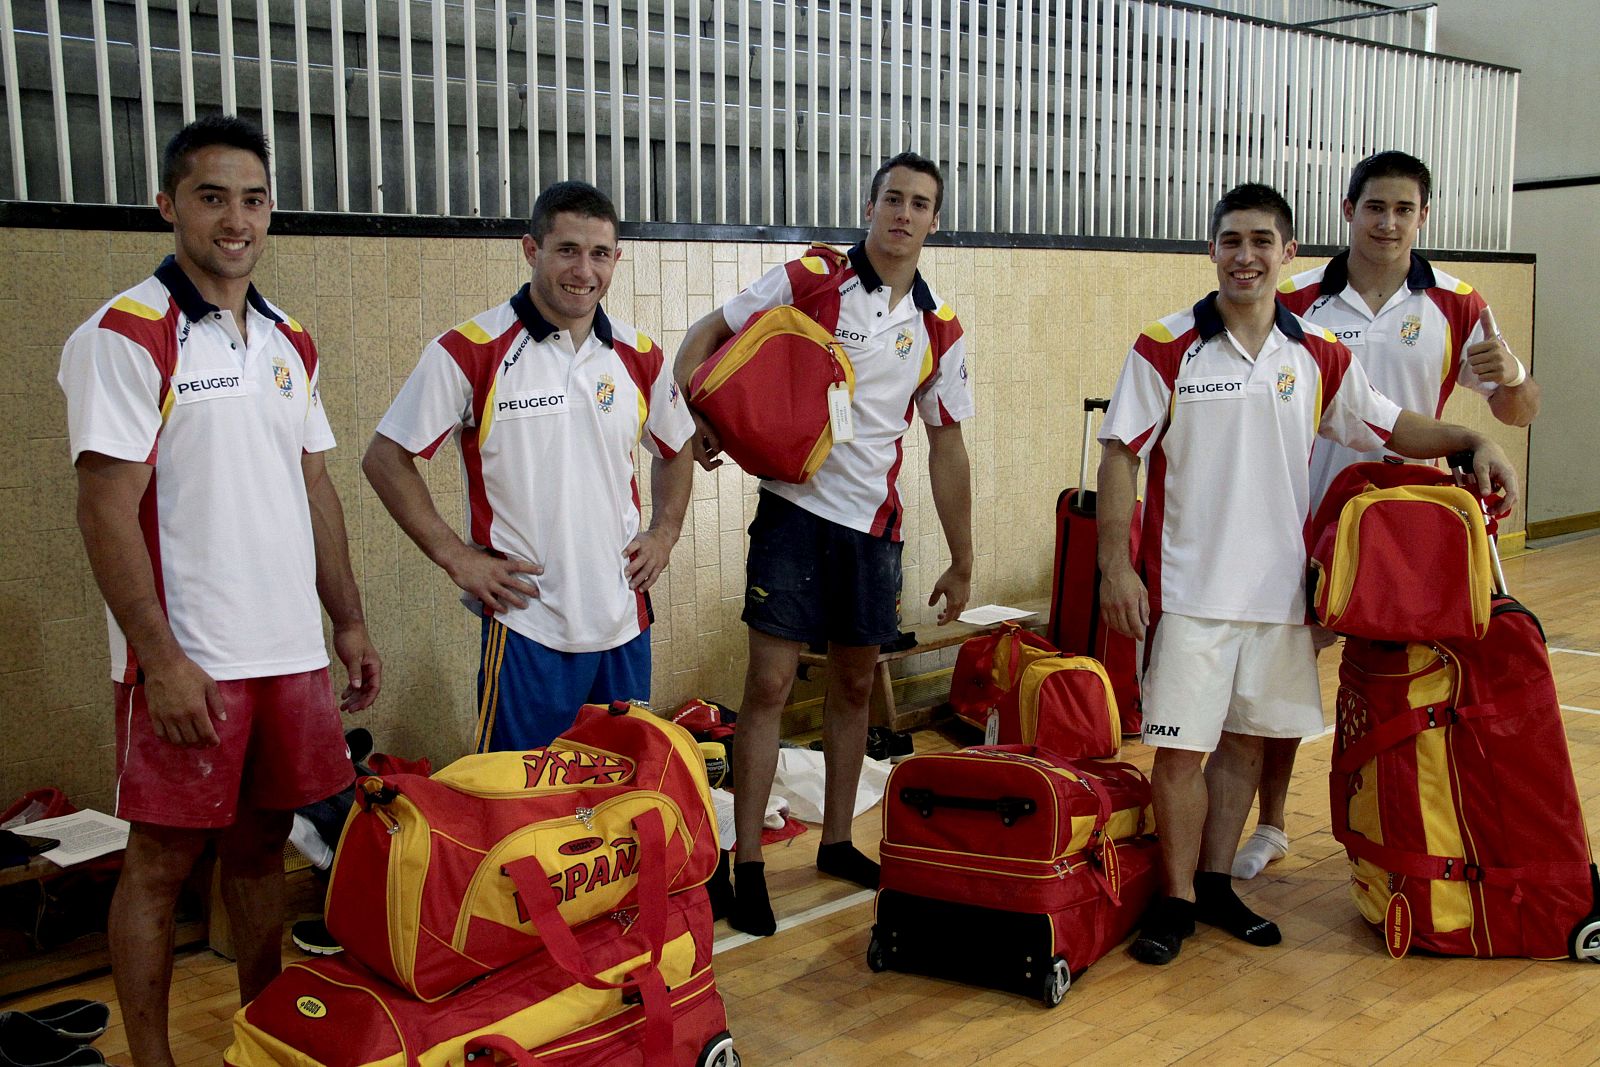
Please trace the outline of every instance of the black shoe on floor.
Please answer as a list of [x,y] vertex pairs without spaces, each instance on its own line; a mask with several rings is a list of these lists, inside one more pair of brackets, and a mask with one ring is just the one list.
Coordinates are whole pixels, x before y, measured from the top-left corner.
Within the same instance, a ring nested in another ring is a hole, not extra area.
[[294,944],[303,951],[311,955],[326,956],[337,954],[343,951],[342,945],[331,935],[322,918],[303,920],[295,923],[291,929],[291,938]]
[[1182,941],[1195,932],[1195,904],[1177,897],[1165,897],[1156,901],[1144,915],[1139,933],[1129,948],[1130,955],[1139,962],[1155,965],[1164,965],[1176,958],[1181,948]]
[[914,744],[909,733],[897,732],[883,726],[873,726],[868,729],[867,757],[877,760],[887,760],[893,763],[898,763],[913,754]]
[[0,1067],[92,1067],[105,1064],[103,1056],[92,1047],[64,1037],[50,1026],[21,1011],[0,1012]]
[[91,1042],[103,1035],[109,1027],[110,1009],[106,1003],[87,999],[70,999],[28,1010],[23,1013],[55,1030],[60,1036],[68,1040],[83,1043]]

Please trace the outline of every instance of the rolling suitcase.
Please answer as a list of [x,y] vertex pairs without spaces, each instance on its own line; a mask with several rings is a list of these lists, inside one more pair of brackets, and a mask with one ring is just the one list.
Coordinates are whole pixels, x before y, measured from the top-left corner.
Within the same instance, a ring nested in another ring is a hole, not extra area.
[[[1084,417],[1082,460],[1079,486],[1061,491],[1056,506],[1056,553],[1053,572],[1050,614],[1046,636],[1053,645],[1066,653],[1089,656],[1102,662],[1112,682],[1124,736],[1139,735],[1142,722],[1138,673],[1138,643],[1101,622],[1100,613],[1096,492],[1087,488],[1092,440],[1091,425],[1094,410],[1106,411],[1109,401],[1102,398],[1087,398],[1083,401]],[[1142,505],[1136,502],[1130,534],[1133,559],[1137,561]]]
[[1160,862],[1147,779],[1132,765],[1063,758],[1028,746],[995,746],[911,757],[892,771],[886,794],[880,889],[867,961],[873,971],[891,969],[958,979],[1039,997],[1048,1007],[1059,1003],[1071,980],[1129,935],[1160,885]]
[[1414,949],[1443,955],[1600,959],[1600,880],[1593,862],[1542,630],[1533,614],[1506,594],[1491,540],[1495,589],[1485,637],[1402,642],[1347,638],[1341,663],[1334,750],[1329,779],[1333,832],[1351,860],[1351,894],[1362,916],[1381,929],[1389,952],[1397,958]]

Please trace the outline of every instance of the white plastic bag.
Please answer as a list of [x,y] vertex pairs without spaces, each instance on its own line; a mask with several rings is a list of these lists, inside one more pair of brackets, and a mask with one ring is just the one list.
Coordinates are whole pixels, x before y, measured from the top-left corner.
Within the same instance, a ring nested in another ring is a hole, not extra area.
[[[808,823],[822,823],[825,794],[824,753],[808,749],[785,748],[779,750],[777,768],[773,786],[773,795],[786,798],[792,817]],[[889,762],[864,759],[856,792],[853,816],[858,816],[876,805],[883,797],[890,769]]]

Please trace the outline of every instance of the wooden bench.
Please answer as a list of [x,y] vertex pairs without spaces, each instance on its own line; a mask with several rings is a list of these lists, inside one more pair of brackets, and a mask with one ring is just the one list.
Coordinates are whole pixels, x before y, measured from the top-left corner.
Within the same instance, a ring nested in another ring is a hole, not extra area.
[[[902,731],[927,725],[934,717],[934,712],[948,702],[948,682],[934,696],[899,705],[894,695],[892,665],[903,660],[960,645],[972,637],[996,632],[1001,625],[976,626],[957,621],[943,626],[930,624],[917,630],[917,643],[907,648],[881,651],[877,659],[871,708],[871,723]],[[1047,623],[1048,601],[1043,599],[1014,605],[1021,610],[1035,612],[1033,616],[1019,621],[1020,625],[1034,630],[1042,629]],[[802,670],[812,667],[827,668],[827,654],[803,651],[799,657]]]

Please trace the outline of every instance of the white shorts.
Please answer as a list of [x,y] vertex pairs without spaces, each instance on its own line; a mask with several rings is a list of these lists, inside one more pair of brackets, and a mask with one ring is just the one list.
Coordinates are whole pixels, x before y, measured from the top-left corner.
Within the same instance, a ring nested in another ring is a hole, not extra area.
[[1151,746],[1214,752],[1223,731],[1267,737],[1310,737],[1324,730],[1320,690],[1310,628],[1304,625],[1224,621],[1163,614],[1155,628],[1147,671],[1143,675],[1143,740]]

